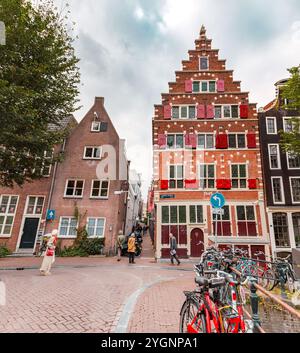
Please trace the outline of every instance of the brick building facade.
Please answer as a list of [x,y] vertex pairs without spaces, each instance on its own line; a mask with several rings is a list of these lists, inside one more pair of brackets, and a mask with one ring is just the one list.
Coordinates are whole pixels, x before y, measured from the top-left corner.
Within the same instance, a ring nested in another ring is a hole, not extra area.
[[[96,97],[94,104],[78,125],[74,118],[69,118],[66,124],[72,124],[69,136],[61,146],[56,146],[55,153],[63,152],[64,156],[63,162],[54,164],[47,172],[48,176],[31,183],[26,183],[23,187],[5,188],[0,188],[0,244],[5,244],[13,252],[34,253],[39,236],[48,233],[55,228],[59,230],[59,237],[63,246],[72,244],[77,235],[77,227],[86,225],[90,237],[104,237],[106,253],[113,252],[118,231],[123,230],[126,217],[126,192],[118,193],[114,192],[122,190],[126,191],[128,176],[128,163],[125,155],[124,140],[120,139],[104,107],[104,98]],[[55,220],[47,220],[47,210],[55,210]]]
[[[189,51],[189,59],[182,62],[183,69],[176,72],[176,82],[169,83],[169,93],[162,94],[162,104],[156,105],[153,121],[154,171],[155,235],[157,258],[169,257],[169,233],[171,232],[177,237],[179,257],[198,257],[206,246],[215,241],[222,246],[232,245],[247,249],[252,256],[258,249],[269,253],[269,238],[266,224],[257,112],[256,105],[248,102],[248,92],[241,92],[240,82],[233,79],[233,70],[226,70],[226,60],[219,60],[219,51],[211,47],[212,40],[206,37],[206,30],[202,26],[199,38],[195,42],[195,49]],[[210,204],[210,196],[217,191],[222,193],[226,199],[223,216],[216,223]]]
[[292,128],[292,123],[291,119],[299,117],[299,112],[291,110],[284,109],[283,106],[286,102],[281,98],[280,88],[283,87],[287,80],[281,80],[275,84],[277,91],[277,97],[262,110],[259,114],[260,129],[261,151],[263,159],[263,173],[265,181],[266,208],[270,230],[270,238],[274,255],[284,256],[296,248],[300,249],[300,157],[284,152],[280,144],[280,131],[290,132]]

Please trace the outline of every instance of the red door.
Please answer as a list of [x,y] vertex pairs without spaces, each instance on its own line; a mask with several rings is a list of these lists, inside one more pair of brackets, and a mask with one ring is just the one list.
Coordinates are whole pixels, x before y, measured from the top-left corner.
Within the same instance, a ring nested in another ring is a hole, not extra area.
[[204,235],[202,230],[198,228],[196,228],[192,230],[191,235],[191,257],[200,257],[204,250],[204,245],[201,243],[198,242],[204,242]]

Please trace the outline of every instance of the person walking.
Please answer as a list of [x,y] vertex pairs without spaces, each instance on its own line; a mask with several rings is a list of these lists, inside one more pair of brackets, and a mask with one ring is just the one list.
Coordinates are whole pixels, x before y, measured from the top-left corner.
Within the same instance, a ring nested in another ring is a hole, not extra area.
[[44,257],[40,270],[41,275],[51,275],[50,271],[52,266],[55,261],[55,247],[56,249],[58,230],[56,229],[55,228],[52,232],[50,237],[47,243],[46,249],[44,253]]
[[122,252],[123,246],[125,240],[125,236],[122,231],[123,230],[120,230],[118,236],[117,240],[118,252],[118,257],[117,261],[120,261],[121,259]]
[[180,262],[177,255],[177,242],[175,237],[171,232],[169,236],[170,240],[170,249],[171,263],[174,264],[174,259],[176,260],[178,265],[180,265]]
[[136,248],[135,241],[136,241],[135,237],[135,233],[132,233],[129,238],[128,241],[128,249],[129,259],[129,263],[133,263],[134,265],[135,261],[134,260]]

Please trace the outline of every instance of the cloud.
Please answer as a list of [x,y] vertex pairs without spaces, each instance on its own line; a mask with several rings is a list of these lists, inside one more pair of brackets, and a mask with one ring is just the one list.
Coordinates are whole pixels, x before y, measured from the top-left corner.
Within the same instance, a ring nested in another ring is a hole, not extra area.
[[[168,81],[175,81],[175,70],[181,69],[181,60],[186,59],[188,49],[192,49],[202,24],[206,26],[208,35],[213,41],[213,47],[220,49],[220,57],[227,60],[227,69],[234,69],[234,80],[242,80],[242,89],[250,92],[250,100],[261,106],[273,99],[275,92],[274,83],[287,75],[287,68],[299,64],[300,52],[300,2],[296,0],[225,0],[91,0],[87,1],[69,0],[71,13],[71,20],[76,22],[76,32],[80,38],[76,44],[77,55],[82,59],[80,63],[83,85],[81,91],[82,110],[75,115],[78,119],[82,118],[93,102],[95,96],[104,96],[106,107],[121,137],[127,139],[127,153],[133,168],[142,173],[144,196],[150,183],[152,173],[151,144],[151,122],[155,104],[161,103],[161,92],[168,92]],[[59,6],[66,0],[55,0]]]

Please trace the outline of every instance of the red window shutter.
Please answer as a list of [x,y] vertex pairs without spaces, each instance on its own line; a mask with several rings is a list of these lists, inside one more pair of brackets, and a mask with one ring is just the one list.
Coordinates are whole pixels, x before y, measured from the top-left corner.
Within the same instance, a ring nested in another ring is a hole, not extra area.
[[248,148],[255,148],[257,147],[256,142],[256,134],[252,133],[248,133],[250,134],[247,134],[247,144]]
[[208,105],[206,106],[207,114],[207,119],[213,119],[215,116],[214,110],[214,106],[212,105]]
[[197,118],[200,119],[205,119],[205,105],[201,104],[200,103],[197,107]]
[[219,149],[227,149],[228,147],[228,138],[227,134],[218,134],[216,137],[216,148]]
[[218,80],[217,83],[217,91],[220,92],[224,92],[225,88],[225,85],[224,80]]
[[167,180],[161,180],[160,182],[161,186],[160,184],[161,187],[161,190],[167,190],[169,187],[169,181]]
[[217,189],[222,189],[227,190],[231,189],[231,180],[229,179],[217,179],[216,182]]
[[165,105],[164,108],[164,119],[171,119],[172,115],[172,109],[171,105]]
[[192,148],[196,148],[197,146],[197,135],[195,134],[189,134],[189,141]]
[[249,109],[248,105],[240,105],[240,118],[248,118]]
[[187,134],[185,136],[185,146],[190,146],[190,136],[191,135]]
[[188,189],[198,189],[198,181],[196,180],[185,180],[185,188]]
[[188,93],[192,93],[193,89],[193,81],[191,80],[186,80],[185,83],[185,92]]
[[256,189],[257,187],[257,180],[255,179],[249,179],[248,181],[248,185],[249,189]]
[[241,236],[247,236],[247,229],[246,222],[242,221],[238,221],[240,222],[237,222],[238,228],[238,235]]
[[158,137],[158,144],[160,148],[165,148],[167,143],[167,139],[166,135],[162,134],[159,134]]

